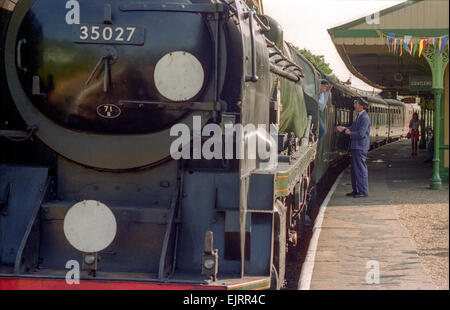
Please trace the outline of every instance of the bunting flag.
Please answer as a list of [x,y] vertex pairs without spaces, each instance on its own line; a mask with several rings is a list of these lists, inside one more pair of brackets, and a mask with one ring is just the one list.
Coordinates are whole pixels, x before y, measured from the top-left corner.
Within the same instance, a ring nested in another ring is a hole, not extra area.
[[447,35],[436,37],[428,37],[414,38],[410,35],[404,35],[402,39],[401,35],[393,33],[384,34],[380,30],[376,30],[378,37],[380,37],[387,46],[390,52],[403,56],[404,51],[412,56],[416,56],[421,57],[422,54],[427,47],[428,46],[432,47],[437,51],[439,51],[439,55],[442,54],[446,46],[449,47],[449,36]]
[[399,43],[400,47],[400,56],[404,55],[403,54],[403,39],[400,39],[400,45]]
[[423,50],[424,44],[424,39],[421,39],[419,45],[419,52],[418,56],[421,57],[421,54]]
[[443,51],[445,46],[447,45],[449,38],[448,36],[445,36],[441,38],[439,53],[439,55],[441,55]]
[[411,51],[407,43],[403,43],[403,48],[405,51],[406,52],[410,54],[411,54]]
[[404,38],[403,49],[408,53],[411,55],[412,52],[409,46],[410,42],[412,37],[410,36],[405,36]]
[[413,56],[417,55],[416,54],[417,49],[418,45],[418,40],[415,40],[414,45]]
[[393,47],[393,40],[395,36],[395,34],[389,33],[388,35],[389,41],[389,46],[391,50]]
[[406,35],[404,37],[404,42],[408,45],[410,42],[412,38],[412,36]]

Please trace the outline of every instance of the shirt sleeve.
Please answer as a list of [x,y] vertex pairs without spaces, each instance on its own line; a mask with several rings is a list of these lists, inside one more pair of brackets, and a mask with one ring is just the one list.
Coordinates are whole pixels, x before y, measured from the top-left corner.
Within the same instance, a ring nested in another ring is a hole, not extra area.
[[326,106],[326,100],[327,98],[326,93],[320,93],[319,96],[319,108],[321,112],[323,112]]

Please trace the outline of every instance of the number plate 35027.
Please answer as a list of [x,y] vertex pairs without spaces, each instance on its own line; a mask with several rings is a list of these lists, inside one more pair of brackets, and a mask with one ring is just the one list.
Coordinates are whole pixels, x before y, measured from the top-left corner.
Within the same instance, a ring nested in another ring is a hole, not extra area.
[[94,24],[82,24],[78,25],[74,25],[72,34],[73,36],[73,41],[77,43],[104,44],[113,44],[136,45],[143,45],[145,41],[145,29],[146,28],[128,25],[116,25]]

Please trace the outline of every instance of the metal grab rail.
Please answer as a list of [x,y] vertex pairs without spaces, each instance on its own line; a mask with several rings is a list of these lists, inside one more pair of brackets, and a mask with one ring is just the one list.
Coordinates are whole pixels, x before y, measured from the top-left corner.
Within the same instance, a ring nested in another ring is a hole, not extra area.
[[269,55],[270,58],[276,56],[278,56],[282,58],[274,62],[277,63],[284,61],[288,63],[288,66],[286,66],[282,69],[290,68],[288,67],[294,67],[293,71],[297,71],[300,73],[300,77],[304,77],[303,73],[303,69],[297,64],[292,61],[285,56],[281,50],[277,47],[275,43],[266,38],[266,42],[268,47],[273,49],[275,52]]
[[292,81],[297,83],[297,82],[301,81],[301,77],[298,75],[285,71],[277,66],[271,63],[270,66],[270,71],[273,73],[288,79]]
[[21,50],[24,43],[25,45],[27,42],[27,40],[26,39],[22,39],[18,41],[17,48],[17,65],[18,69],[22,71],[27,72],[27,70],[24,66],[23,68],[22,59],[22,54]]
[[255,35],[254,28],[254,19],[255,13],[254,11],[250,11],[244,15],[245,18],[249,18],[250,35],[251,47],[251,58],[252,56],[251,68],[252,72],[250,76],[246,74],[245,81],[248,82],[257,82],[259,79],[256,72],[256,65],[257,67],[256,58]]
[[221,106],[221,102],[179,102],[181,103],[173,102],[146,101],[144,100],[119,100],[119,104],[121,108],[136,108],[140,109],[146,106],[157,108],[161,108],[169,110],[182,110],[205,111],[215,111],[220,110]]

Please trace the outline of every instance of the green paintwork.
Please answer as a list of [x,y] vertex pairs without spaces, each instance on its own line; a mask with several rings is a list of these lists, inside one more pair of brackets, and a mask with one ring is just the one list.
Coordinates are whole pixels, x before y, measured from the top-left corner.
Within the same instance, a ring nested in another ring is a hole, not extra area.
[[276,198],[288,196],[292,191],[295,184],[301,180],[302,175],[307,169],[310,164],[314,160],[316,156],[316,152],[317,144],[316,144],[305,147],[300,147],[300,150],[294,155],[293,160],[291,164],[287,164],[279,163],[277,171],[275,181],[275,196]]
[[430,187],[430,188],[434,190],[442,189],[442,180],[440,175],[440,171],[442,167],[440,157],[442,157],[440,146],[444,143],[441,139],[441,130],[443,134],[443,119],[442,107],[443,105],[444,83],[444,77],[445,69],[448,63],[448,49],[446,49],[440,56],[437,48],[430,47],[425,50],[423,54],[430,66],[432,73],[432,81],[435,106],[434,121],[434,136],[435,142],[434,149],[433,170]]
[[282,109],[280,117],[280,132],[289,133],[293,131],[298,138],[303,137],[306,128],[307,120],[307,110],[305,102],[304,93],[302,85],[294,83],[285,79],[280,79],[281,93],[281,99]]

